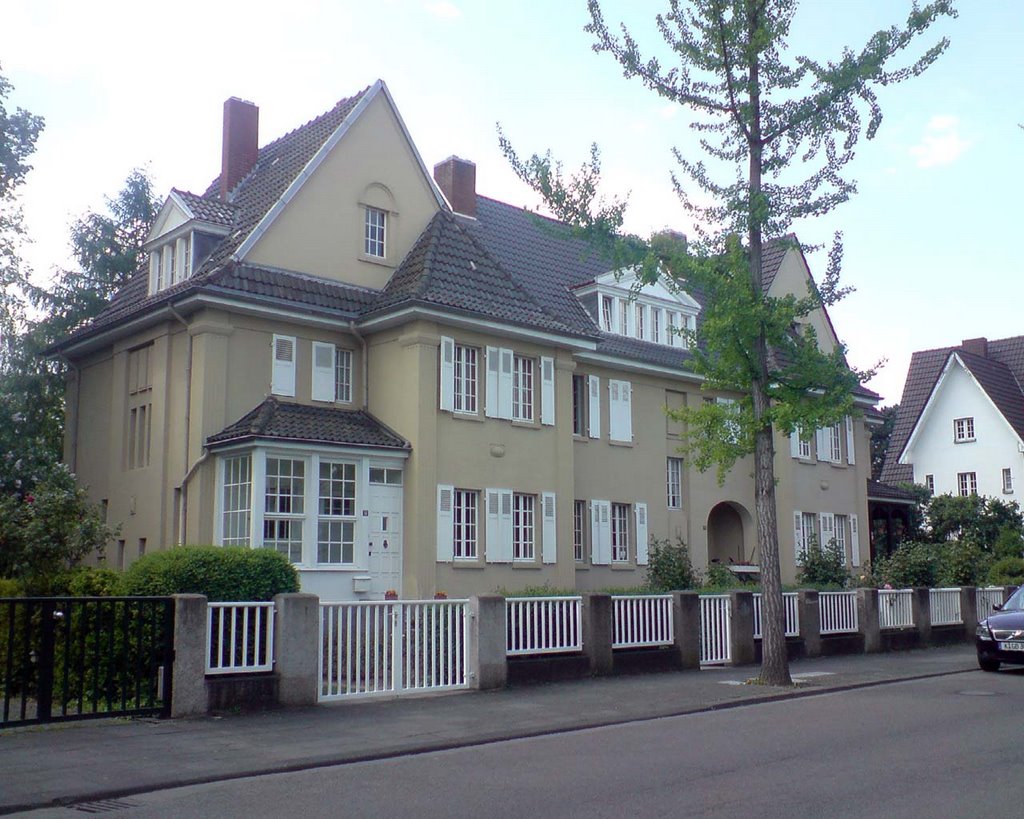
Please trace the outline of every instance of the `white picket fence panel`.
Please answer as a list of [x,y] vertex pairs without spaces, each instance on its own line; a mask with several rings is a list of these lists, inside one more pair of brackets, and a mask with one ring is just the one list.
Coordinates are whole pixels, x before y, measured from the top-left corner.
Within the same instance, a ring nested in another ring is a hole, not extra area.
[[206,674],[211,675],[234,673],[254,673],[271,671],[273,667],[274,647],[274,602],[209,602],[207,608],[207,631]]
[[1004,587],[993,587],[978,588],[976,592],[977,617],[979,621],[984,619],[992,613],[995,605],[1001,605],[1004,601]]
[[961,590],[957,588],[942,588],[938,589],[930,589],[930,607],[931,625],[936,626],[960,624],[963,622],[961,608]]
[[578,652],[582,650],[582,596],[567,596],[563,597],[527,597],[506,599],[506,654],[510,656],[553,653]]
[[914,626],[912,599],[914,593],[912,589],[903,589],[895,590],[883,589],[878,591],[879,628],[884,629],[894,629]]
[[726,595],[700,595],[700,661],[702,665],[728,664],[731,660],[731,618],[730,597]]
[[859,628],[857,601],[857,595],[855,591],[824,591],[819,593],[820,635],[826,635],[858,632]]
[[666,646],[674,643],[673,599],[671,595],[646,595],[628,596],[612,596],[613,606],[613,649]]
[[468,688],[468,600],[431,600],[427,601],[401,601],[321,603],[320,640],[320,701]]
[[[785,637],[799,637],[799,595],[795,592],[783,593],[783,600],[785,615]],[[762,639],[762,593],[753,593],[753,635],[755,639]]]

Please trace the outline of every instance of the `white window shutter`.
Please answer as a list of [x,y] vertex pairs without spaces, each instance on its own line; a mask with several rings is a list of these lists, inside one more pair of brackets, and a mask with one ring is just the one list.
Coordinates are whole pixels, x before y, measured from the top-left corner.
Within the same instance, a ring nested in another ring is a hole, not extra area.
[[849,517],[850,522],[851,536],[850,540],[851,544],[851,562],[852,566],[860,566],[860,546],[859,541],[858,518],[857,514],[851,514]]
[[440,393],[440,401],[439,406],[441,410],[453,411],[454,405],[454,340],[449,337],[441,337],[440,348],[440,366],[439,371]]
[[486,347],[486,380],[485,413],[488,418],[500,418],[499,380],[500,363],[499,347]]
[[592,525],[591,529],[592,543],[592,564],[597,565],[609,565],[611,556],[610,535],[610,501],[594,500],[592,504]]
[[589,395],[588,408],[589,428],[588,433],[590,438],[600,439],[601,435],[601,412],[600,389],[600,377],[593,375],[589,375]]
[[820,462],[827,462],[831,461],[831,447],[828,428],[820,428],[816,430],[815,441],[816,439],[817,459]]
[[649,561],[648,558],[648,540],[647,503],[638,503],[634,505],[636,529],[636,553],[637,565],[647,565]]
[[275,395],[295,397],[295,380],[296,338],[289,336],[281,336],[274,334],[272,344],[272,373],[271,392]]
[[486,532],[485,556],[487,562],[501,562],[500,529],[500,489],[485,489],[486,515]]
[[541,381],[541,423],[545,425],[555,425],[555,376],[554,359],[550,357],[540,357]]
[[439,484],[437,488],[438,495],[437,516],[437,562],[451,562],[453,558],[453,537],[454,533],[453,520],[453,500],[454,486]]
[[312,342],[312,363],[311,396],[312,400],[317,401],[333,402],[335,398],[335,345],[319,342]]
[[542,529],[543,533],[542,556],[543,563],[552,564],[557,562],[557,538],[556,515],[556,494],[549,492],[544,492],[541,497],[542,503],[543,525]]
[[632,442],[633,437],[632,430],[632,410],[631,406],[632,390],[631,382],[625,381],[621,383],[620,402],[620,409],[622,417],[622,428],[624,441]]
[[500,555],[501,562],[511,563],[513,559],[513,516],[512,512],[513,494],[512,490],[500,490],[500,498],[501,504],[499,516],[499,529],[501,550]]
[[602,562],[605,566],[611,563],[611,526],[610,519],[611,501],[601,501],[601,540]]
[[609,380],[609,434],[610,440],[625,442],[632,442],[631,415],[631,384],[627,381]]
[[801,432],[799,427],[795,427],[790,436],[790,442],[791,456],[794,458],[798,458],[800,454],[800,436]]
[[802,514],[799,510],[795,510],[793,514],[795,542],[795,555],[798,561],[805,556],[805,550],[803,541],[802,520]]
[[855,465],[855,447],[854,426],[852,416],[847,416],[845,420],[847,448],[847,463],[851,465]]
[[826,546],[835,539],[835,519],[833,513],[824,512],[819,514],[819,525],[821,533],[821,541],[819,546],[823,547]]
[[498,398],[498,417],[504,419],[512,419],[513,351],[502,347],[499,352],[500,356],[500,364]]

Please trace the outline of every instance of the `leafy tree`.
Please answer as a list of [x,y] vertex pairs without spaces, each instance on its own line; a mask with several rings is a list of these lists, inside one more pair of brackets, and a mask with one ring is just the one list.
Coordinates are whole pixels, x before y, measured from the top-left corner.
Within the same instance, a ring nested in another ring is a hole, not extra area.
[[1024,518],[1017,503],[976,495],[960,496],[945,494],[933,497],[928,505],[927,514],[931,538],[937,542],[956,539],[971,541],[986,550],[992,550],[1002,531],[1007,530],[1020,534],[1024,525]]
[[[874,90],[922,73],[949,45],[944,38],[907,67],[889,68],[891,62],[942,16],[956,16],[950,0],[937,0],[922,8],[913,5],[905,25],[877,32],[858,53],[847,49],[836,62],[818,62],[806,56],[789,57],[788,37],[796,0],[693,0],[685,7],[677,0],[670,0],[668,13],[657,16],[659,30],[680,65],[665,69],[658,57],[646,58],[625,26],[618,37],[606,25],[598,0],[588,0],[595,51],[611,53],[628,76],[693,114],[691,125],[700,135],[702,148],[715,163],[732,166],[726,181],[717,181],[705,164],[674,151],[681,176],[673,175],[675,187],[696,225],[697,242],[659,242],[619,236],[624,202],[595,200],[601,176],[597,147],[579,175],[567,179],[549,154],[522,161],[502,134],[502,148],[518,175],[539,192],[554,213],[622,268],[633,268],[641,280],[653,280],[662,270],[704,296],[694,366],[709,389],[739,393],[742,397],[732,408],[707,401],[679,413],[690,432],[687,442],[699,467],[730,468],[738,458],[753,454],[758,548],[762,559],[764,622],[762,683],[790,684],[785,644],[775,496],[774,433],[819,427],[837,421],[852,410],[851,389],[863,375],[847,368],[842,347],[823,353],[807,320],[811,311],[844,295],[837,281],[842,252],[838,235],[823,282],[803,297],[769,298],[761,279],[765,237],[780,239],[796,219],[823,215],[850,197],[856,186],[841,176],[861,135],[874,137],[883,116]],[[692,196],[680,178],[687,177],[713,204],[707,205]]]
[[872,430],[870,442],[871,462],[871,475],[873,479],[879,480],[888,450],[891,436],[896,422],[899,408],[898,404],[880,408],[883,419],[881,424]]

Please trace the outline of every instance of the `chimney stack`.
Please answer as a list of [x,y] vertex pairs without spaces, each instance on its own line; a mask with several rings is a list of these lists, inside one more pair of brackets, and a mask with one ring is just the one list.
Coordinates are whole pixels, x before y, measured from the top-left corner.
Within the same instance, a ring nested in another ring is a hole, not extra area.
[[226,202],[231,191],[249,172],[255,164],[258,156],[258,120],[259,108],[254,104],[232,96],[224,104],[222,156],[222,169],[220,181],[220,196]]
[[455,213],[476,218],[476,192],[475,188],[476,168],[473,162],[459,158],[453,155],[434,166],[434,179],[450,203]]
[[985,337],[969,339],[963,340],[961,347],[967,352],[982,357],[987,357],[988,353],[988,343]]

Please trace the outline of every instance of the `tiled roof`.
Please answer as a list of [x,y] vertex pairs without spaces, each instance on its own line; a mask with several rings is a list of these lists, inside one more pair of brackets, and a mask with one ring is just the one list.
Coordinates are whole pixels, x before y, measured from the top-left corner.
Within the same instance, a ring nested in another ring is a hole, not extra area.
[[276,301],[293,308],[300,305],[330,313],[340,313],[350,318],[356,318],[379,299],[379,292],[336,281],[294,272],[247,265],[230,265],[209,277],[201,290],[211,292],[219,290],[231,291],[235,295],[244,294],[262,301]]
[[763,246],[762,257],[762,287],[765,292],[771,287],[780,268],[787,251],[791,248],[799,248],[799,244],[795,234],[788,234],[780,239],[766,241]]
[[441,210],[433,218],[389,281],[374,310],[382,310],[413,303],[430,305],[563,334],[593,334],[595,328],[575,321],[575,315],[567,317],[547,307],[524,284],[518,274],[514,276],[482,247],[480,242],[450,213]]
[[867,493],[869,500],[881,500],[914,503],[917,501],[917,497],[911,492],[902,488],[868,478],[867,483]]
[[407,442],[367,412],[360,410],[348,410],[327,406],[312,406],[283,402],[274,397],[269,397],[240,419],[223,430],[207,438],[207,443],[211,448],[253,440],[270,440],[394,449],[410,449]]
[[180,197],[192,213],[194,217],[202,221],[225,226],[231,226],[235,213],[234,206],[222,200],[217,196],[202,196],[189,192],[176,189],[172,189],[173,193]]
[[909,482],[913,480],[913,469],[911,465],[902,465],[897,462],[907,443],[950,355],[956,353],[1017,433],[1024,439],[1024,394],[1021,389],[1024,379],[1024,335],[988,342],[987,357],[978,356],[959,347],[948,347],[915,352],[912,357],[881,477],[883,481],[890,483]]

